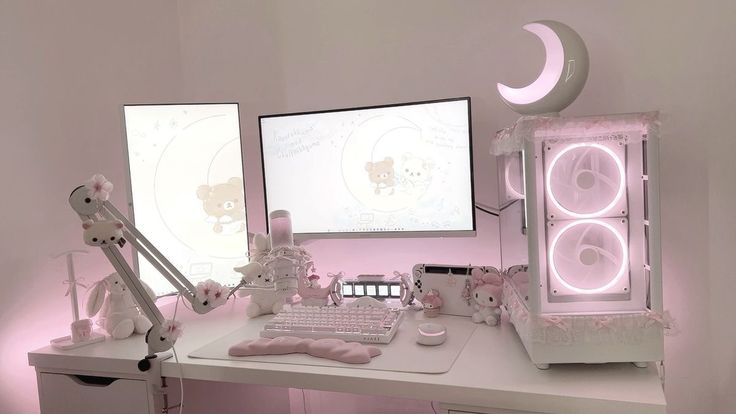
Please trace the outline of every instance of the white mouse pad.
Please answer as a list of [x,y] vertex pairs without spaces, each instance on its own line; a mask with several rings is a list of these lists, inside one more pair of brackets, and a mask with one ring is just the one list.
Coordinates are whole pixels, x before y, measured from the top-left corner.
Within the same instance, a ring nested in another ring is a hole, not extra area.
[[[374,358],[368,364],[349,364],[302,354],[274,355],[235,357],[228,355],[228,348],[242,341],[259,338],[260,329],[271,317],[261,317],[248,321],[247,325],[190,353],[189,357],[196,358],[224,360],[294,364],[316,366],[337,367],[419,373],[443,373],[448,372],[477,327],[468,317],[444,316],[425,320],[421,312],[407,311],[396,335],[390,344],[373,344],[381,349],[382,354]],[[424,322],[434,322],[442,324],[447,328],[448,336],[446,342],[438,346],[424,346],[416,343],[417,326]],[[483,324],[482,329],[494,329]]]

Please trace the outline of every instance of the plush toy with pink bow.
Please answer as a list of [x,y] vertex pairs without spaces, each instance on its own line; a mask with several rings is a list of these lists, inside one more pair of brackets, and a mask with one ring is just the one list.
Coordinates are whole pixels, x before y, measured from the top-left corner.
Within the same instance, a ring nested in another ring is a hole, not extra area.
[[429,290],[420,301],[423,305],[424,315],[431,318],[439,316],[440,311],[443,301],[440,296],[438,291],[434,289]]
[[500,308],[502,300],[503,284],[503,280],[500,274],[494,269],[485,271],[478,268],[476,268],[471,271],[473,288],[471,294],[476,312],[471,316],[474,323],[486,323],[492,326],[496,326],[500,320],[501,312]]

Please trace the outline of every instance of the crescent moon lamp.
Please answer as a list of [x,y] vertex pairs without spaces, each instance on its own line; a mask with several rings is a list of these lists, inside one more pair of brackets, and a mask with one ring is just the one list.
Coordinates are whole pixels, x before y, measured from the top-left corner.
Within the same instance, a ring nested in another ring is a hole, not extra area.
[[520,88],[514,88],[498,83],[497,88],[502,99],[511,109],[522,115],[537,115],[558,112],[570,105],[577,97],[582,90],[587,79],[589,68],[589,59],[586,47],[581,37],[572,28],[562,23],[548,20],[534,22],[524,25],[523,29],[536,35],[543,43],[546,55],[546,60],[543,68],[537,79],[530,84]]

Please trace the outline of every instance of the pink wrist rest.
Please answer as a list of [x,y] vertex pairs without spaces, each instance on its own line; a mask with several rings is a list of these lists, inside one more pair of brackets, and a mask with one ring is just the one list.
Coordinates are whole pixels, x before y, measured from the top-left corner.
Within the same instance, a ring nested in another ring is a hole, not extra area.
[[311,339],[286,336],[274,338],[263,338],[243,341],[229,348],[228,355],[236,357],[262,355],[279,355],[297,353],[302,353],[321,358],[329,359],[352,364],[362,364],[370,362],[371,358],[381,354],[380,349],[374,346],[366,345],[355,342],[346,342],[342,340],[333,338],[317,339]]

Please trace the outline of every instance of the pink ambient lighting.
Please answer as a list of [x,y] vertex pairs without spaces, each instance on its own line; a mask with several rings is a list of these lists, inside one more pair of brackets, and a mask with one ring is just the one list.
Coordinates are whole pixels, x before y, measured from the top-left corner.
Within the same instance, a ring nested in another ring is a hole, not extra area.
[[[628,261],[628,251],[626,242],[621,234],[614,227],[607,223],[600,220],[590,219],[585,219],[572,222],[566,226],[555,235],[550,245],[548,252],[550,270],[555,278],[565,287],[577,293],[584,294],[593,294],[603,292],[615,285],[621,279],[625,273]],[[560,238],[564,233],[574,227],[583,224],[593,224],[601,226],[613,233],[619,242],[621,247],[623,256],[621,261],[621,265],[615,277],[605,285],[594,289],[582,289],[571,285],[564,280],[559,274],[554,261],[554,257],[553,253]]]
[[543,42],[546,54],[546,60],[542,71],[538,78],[532,83],[527,86],[520,88],[512,88],[497,82],[497,88],[502,97],[508,101],[515,104],[529,104],[537,101],[543,98],[553,90],[561,76],[564,68],[564,49],[561,41],[557,34],[550,28],[540,23],[531,23],[523,26],[523,29],[537,35]]
[[[594,143],[581,143],[571,145],[561,151],[554,157],[550,163],[546,173],[545,182],[546,190],[550,201],[559,209],[564,213],[572,217],[579,218],[590,218],[600,216],[607,212],[614,207],[624,194],[626,186],[625,171],[624,166],[620,158],[608,147]],[[551,179],[552,171],[561,156],[572,150],[582,147],[586,147],[595,148],[603,151],[613,159],[617,167],[620,178],[619,186],[616,195],[612,201],[602,209],[591,213],[577,213],[569,210],[563,207],[556,198],[552,190]]]

